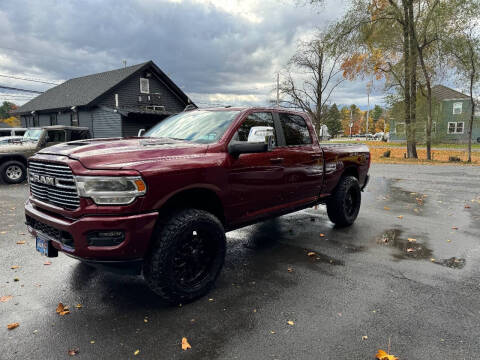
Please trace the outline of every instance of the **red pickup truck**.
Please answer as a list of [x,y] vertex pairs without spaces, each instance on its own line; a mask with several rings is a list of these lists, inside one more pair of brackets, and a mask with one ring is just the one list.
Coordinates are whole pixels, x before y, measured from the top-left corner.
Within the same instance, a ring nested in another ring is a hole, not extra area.
[[226,108],[188,111],[167,118],[148,131],[143,137],[81,140],[45,148],[29,159],[28,168],[30,195],[25,205],[26,223],[30,233],[36,237],[37,251],[49,257],[58,256],[58,251],[83,261],[116,269],[133,269],[143,275],[152,290],[168,303],[184,303],[204,295],[214,284],[224,262],[226,242],[225,232],[267,219],[326,202],[329,219],[338,226],[350,226],[358,216],[361,200],[361,191],[367,185],[370,156],[368,148],[362,145],[320,145],[310,120],[304,113],[275,108]]

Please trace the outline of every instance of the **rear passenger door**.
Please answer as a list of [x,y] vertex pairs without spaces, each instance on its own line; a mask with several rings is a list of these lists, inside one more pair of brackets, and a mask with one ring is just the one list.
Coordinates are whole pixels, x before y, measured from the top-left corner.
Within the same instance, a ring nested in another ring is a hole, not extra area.
[[314,130],[309,128],[305,119],[301,116],[297,114],[284,112],[278,112],[277,117],[282,130],[283,140],[282,152],[284,171],[285,188],[287,192],[288,201],[300,204],[316,200],[320,193],[323,181],[323,153],[314,136]]

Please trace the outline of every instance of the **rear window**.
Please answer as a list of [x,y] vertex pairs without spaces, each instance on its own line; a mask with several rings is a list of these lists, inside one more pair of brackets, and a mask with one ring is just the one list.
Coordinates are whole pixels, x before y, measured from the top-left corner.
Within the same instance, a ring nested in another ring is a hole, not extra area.
[[88,130],[84,130],[76,131],[75,130],[71,132],[70,140],[72,141],[79,140],[88,139],[90,138],[90,134]]
[[285,137],[286,145],[289,146],[301,145],[312,144],[312,141],[309,130],[305,121],[304,118],[298,115],[285,113],[280,113],[279,115],[281,123]]

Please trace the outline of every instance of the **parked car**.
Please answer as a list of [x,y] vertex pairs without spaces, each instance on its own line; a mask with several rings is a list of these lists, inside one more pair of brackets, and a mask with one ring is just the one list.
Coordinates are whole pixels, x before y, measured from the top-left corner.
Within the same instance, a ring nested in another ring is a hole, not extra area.
[[54,258],[59,252],[91,264],[142,273],[151,289],[168,303],[185,303],[206,294],[213,286],[224,262],[226,247],[225,232],[267,219],[324,203],[330,220],[338,226],[350,226],[360,211],[361,191],[367,186],[370,155],[368,148],[361,144],[319,144],[310,119],[303,113],[279,109],[259,108],[220,108],[183,112],[164,120],[145,133],[144,137],[88,140],[57,145],[40,151],[28,161],[30,194],[25,206],[26,222],[30,233],[36,237],[36,249],[43,255]]
[[5,183],[14,184],[23,182],[26,178],[26,173],[27,159],[40,149],[57,144],[75,140],[92,138],[88,128],[61,126],[47,126],[40,128],[30,128],[26,130],[21,141],[4,144],[0,144],[0,177]]
[[0,139],[1,137],[12,136],[23,136],[27,129],[25,128],[0,128]]

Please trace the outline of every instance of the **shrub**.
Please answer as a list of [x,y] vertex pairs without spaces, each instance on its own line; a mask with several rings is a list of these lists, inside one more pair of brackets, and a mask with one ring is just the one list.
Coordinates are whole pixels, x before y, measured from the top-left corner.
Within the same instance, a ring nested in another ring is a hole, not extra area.
[[455,156],[449,156],[449,160],[447,161],[452,162],[459,162],[462,160],[459,157]]

